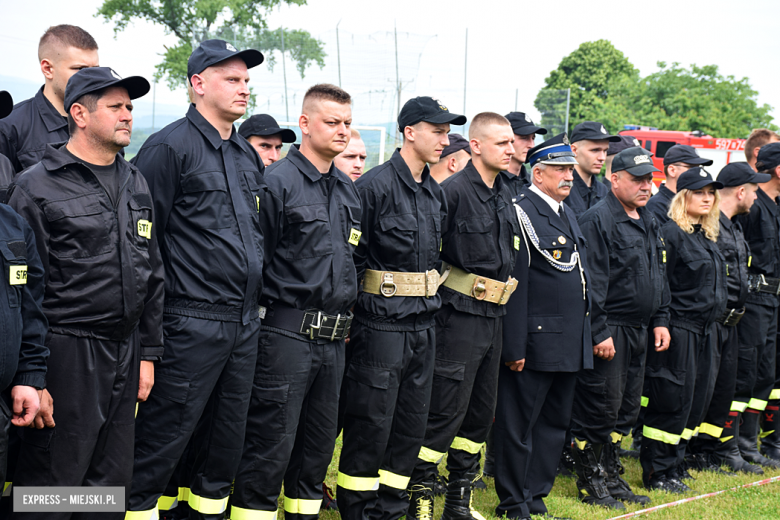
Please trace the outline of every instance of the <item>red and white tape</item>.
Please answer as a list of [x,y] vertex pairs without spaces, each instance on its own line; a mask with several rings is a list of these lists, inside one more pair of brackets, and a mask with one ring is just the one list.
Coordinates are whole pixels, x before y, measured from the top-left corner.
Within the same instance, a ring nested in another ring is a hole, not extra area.
[[746,484],[728,489],[700,495],[695,496],[672,502],[633,512],[608,519],[609,520],[620,520],[635,517],[640,515],[652,513],[665,508],[677,506],[683,504],[733,491],[744,488],[761,486],[767,484],[780,481],[780,476],[776,476],[768,479]]

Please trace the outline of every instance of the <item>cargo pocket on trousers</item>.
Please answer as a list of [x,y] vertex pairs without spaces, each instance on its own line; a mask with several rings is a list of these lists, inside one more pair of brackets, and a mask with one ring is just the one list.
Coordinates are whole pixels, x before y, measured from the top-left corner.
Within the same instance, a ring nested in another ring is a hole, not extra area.
[[168,375],[160,372],[155,379],[155,383],[147,401],[139,404],[139,417],[145,418],[136,423],[137,437],[147,439],[172,440],[180,435],[189,394],[190,380]]
[[681,411],[683,407],[683,389],[685,381],[685,371],[661,366],[648,366],[646,369],[646,375],[649,401],[647,407],[661,413],[676,413]]
[[288,406],[289,384],[272,384],[264,381],[255,383],[253,387],[248,416],[247,428],[254,428],[267,433],[260,435],[264,438],[281,439],[288,431],[287,410]]
[[355,418],[364,422],[376,424],[387,415],[388,390],[390,383],[390,370],[385,368],[354,364],[350,364],[345,373],[345,390],[347,395],[345,413],[349,417]]
[[431,401],[431,414],[443,416],[448,415],[453,415],[457,412],[459,405],[459,399],[460,387],[465,377],[465,373],[466,363],[439,359],[435,359],[433,386]]

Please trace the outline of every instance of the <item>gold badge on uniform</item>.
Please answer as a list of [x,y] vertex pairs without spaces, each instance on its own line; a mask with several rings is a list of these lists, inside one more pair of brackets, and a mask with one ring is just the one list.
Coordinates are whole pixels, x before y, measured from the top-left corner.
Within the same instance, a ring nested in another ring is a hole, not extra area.
[[555,260],[559,260],[561,258],[562,254],[563,253],[559,250],[554,250],[552,254],[552,255]]
[[357,230],[353,228],[351,228],[349,237],[348,242],[353,245],[356,246],[358,245],[361,237],[362,236],[362,232]]
[[567,239],[563,236],[559,236],[558,239],[558,240],[561,245],[565,245],[567,243]]

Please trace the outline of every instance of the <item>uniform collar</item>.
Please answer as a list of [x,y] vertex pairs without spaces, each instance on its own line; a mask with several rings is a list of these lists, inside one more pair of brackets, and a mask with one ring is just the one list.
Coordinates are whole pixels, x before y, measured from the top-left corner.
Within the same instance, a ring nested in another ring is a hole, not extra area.
[[727,229],[730,229],[733,225],[734,224],[721,210],[719,217],[719,221],[720,225]]
[[[64,148],[67,142],[53,144],[47,144],[41,161],[46,170],[53,171],[63,168],[66,166],[73,165],[83,166],[83,163],[73,158],[70,154],[66,152]],[[122,159],[121,154],[117,154],[115,159],[120,171],[124,171],[125,165],[130,164]]]
[[528,174],[525,165],[521,165],[521,168],[517,175],[505,170],[499,173],[509,182],[518,181],[522,182],[528,180]]
[[[287,157],[290,161],[294,165],[312,182],[316,182],[322,179],[326,174],[320,173],[317,169],[300,151],[300,144],[294,144],[288,149]],[[339,181],[343,183],[351,182],[347,176],[338,170],[332,162],[328,173],[329,173]]]
[[577,185],[580,190],[584,190],[586,192],[594,188],[593,183],[595,180],[594,176],[591,179],[591,187],[587,186],[575,168],[573,171],[573,182],[576,187]]
[[[625,210],[622,204],[610,189],[605,199],[604,199],[612,212],[614,220],[620,222],[624,221],[636,223],[639,221],[630,217]],[[642,207],[637,207],[637,212],[642,220],[646,219],[648,209],[643,205]]]
[[675,194],[675,193],[668,189],[665,183],[659,187],[659,189],[658,193],[670,201],[674,198]]
[[[191,104],[186,115],[186,116],[190,121],[201,133],[212,146],[215,150],[221,148],[223,140],[218,130],[207,120],[197,110],[194,104]],[[237,133],[233,125],[229,140],[232,141],[238,145],[239,141],[237,137]]]
[[563,206],[563,202],[559,202],[554,199],[545,193],[539,188],[534,184],[530,184],[529,190],[533,192],[537,195],[557,214],[559,214],[559,209]]
[[478,196],[483,203],[488,201],[494,196],[496,192],[500,193],[500,187],[498,190],[494,191],[496,185],[500,186],[503,180],[501,175],[497,175],[494,182],[494,189],[489,188],[482,179],[480,174],[470,159],[463,171],[464,173],[471,183]]
[[49,132],[54,132],[60,129],[67,127],[67,119],[60,114],[53,106],[43,93],[45,87],[41,87],[34,97],[34,105],[41,117],[46,127]]
[[433,190],[431,183],[435,182],[430,175],[430,171],[428,165],[426,164],[422,173],[422,182],[418,184],[414,178],[408,166],[403,158],[400,154],[400,148],[397,148],[390,159],[390,162],[400,178],[413,192],[417,191],[419,187],[422,187],[432,194]]

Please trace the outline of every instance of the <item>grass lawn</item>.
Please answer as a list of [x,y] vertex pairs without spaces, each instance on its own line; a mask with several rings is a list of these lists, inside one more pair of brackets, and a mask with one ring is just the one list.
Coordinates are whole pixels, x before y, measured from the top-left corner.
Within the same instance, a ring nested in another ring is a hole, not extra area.
[[[656,520],[692,520],[696,519],[717,520],[733,519],[746,520],[780,520],[780,481],[757,487],[747,488],[660,510],[640,517]],[[657,492],[648,492],[641,487],[641,469],[637,460],[623,459],[626,470],[625,478],[635,492],[649,495],[652,500],[651,506],[676,501],[686,497],[718,491],[780,475],[780,470],[766,470],[763,476],[742,474],[732,477],[690,471],[696,480],[687,484],[697,492],[681,496]],[[574,478],[558,478],[546,503],[549,511],[556,516],[572,518],[576,520],[605,520],[632,511],[641,510],[641,506],[627,504],[624,512],[613,511],[589,506],[579,503]],[[474,507],[488,519],[495,519],[495,508],[498,502],[492,479],[485,479],[489,489],[475,492]],[[326,482],[335,492],[338,458],[341,448],[341,441],[339,437]],[[436,497],[434,518],[439,520],[443,504],[443,497]],[[341,520],[337,512],[323,512],[320,517],[325,520]],[[623,440],[625,448],[630,445],[630,438]],[[440,470],[446,474],[443,463]]]

